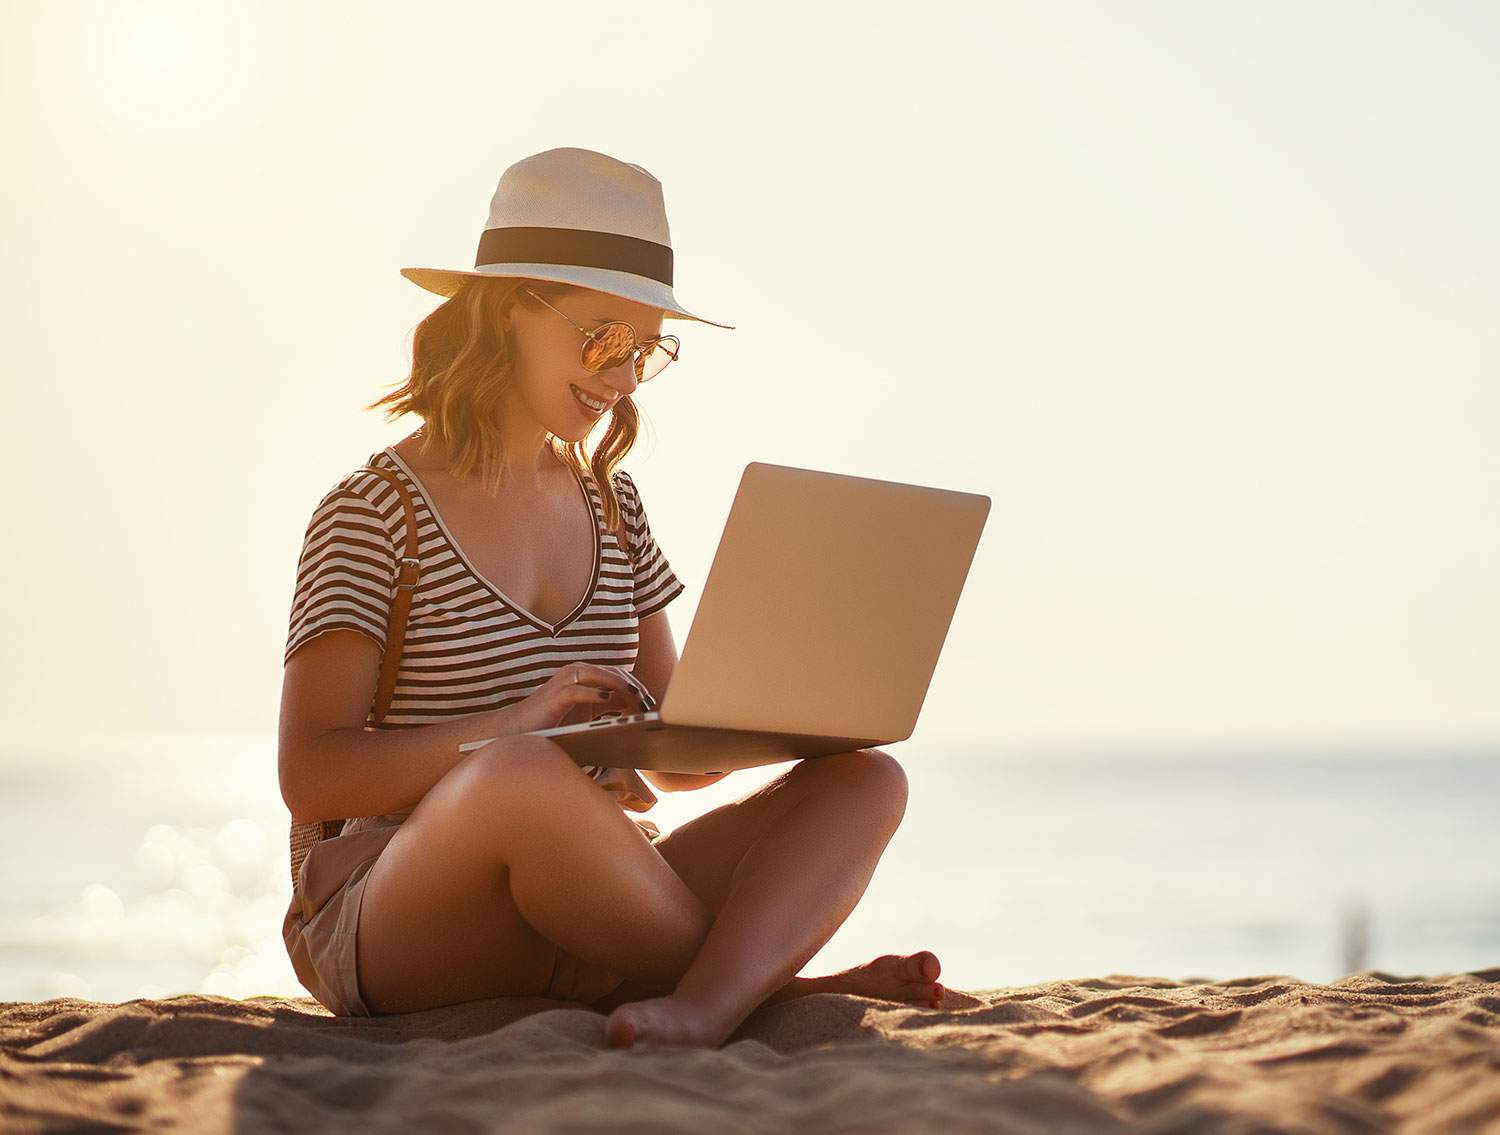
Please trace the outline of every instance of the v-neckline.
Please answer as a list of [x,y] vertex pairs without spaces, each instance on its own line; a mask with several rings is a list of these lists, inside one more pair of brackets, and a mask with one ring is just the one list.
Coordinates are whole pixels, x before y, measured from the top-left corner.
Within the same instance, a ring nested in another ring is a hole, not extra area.
[[593,519],[593,563],[589,583],[583,596],[573,610],[558,623],[549,624],[514,600],[478,570],[446,524],[421,480],[392,447],[387,445],[384,450],[413,484],[446,541],[458,559],[475,579],[484,585],[500,600],[513,611],[554,638],[588,608],[597,588],[602,556],[601,517],[592,493],[576,468],[569,464],[568,468],[582,492]]

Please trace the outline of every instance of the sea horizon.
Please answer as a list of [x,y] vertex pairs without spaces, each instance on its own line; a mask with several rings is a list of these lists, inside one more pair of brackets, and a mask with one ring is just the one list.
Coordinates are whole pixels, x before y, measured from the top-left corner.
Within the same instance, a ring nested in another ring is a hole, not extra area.
[[[980,739],[916,738],[889,747],[907,769],[911,790],[907,813],[856,911],[802,973],[830,972],[884,953],[934,949],[951,988],[996,988],[1118,973],[1185,979],[1279,974],[1322,982],[1369,968],[1401,973],[1459,972],[1500,962],[1500,839],[1489,810],[1500,789],[1500,745],[1341,747],[1289,742],[1251,757],[1231,746],[1190,756],[1171,746],[1147,753],[1142,744],[1003,751]],[[284,810],[276,783],[274,736],[248,734],[99,738],[63,743],[12,742],[0,750],[0,839],[11,885],[0,899],[0,1000],[27,1001],[67,995],[109,1001],[188,994],[306,996],[287,962],[279,925],[290,895]],[[778,776],[782,765],[742,771],[701,792],[662,793],[650,816],[665,832]]]

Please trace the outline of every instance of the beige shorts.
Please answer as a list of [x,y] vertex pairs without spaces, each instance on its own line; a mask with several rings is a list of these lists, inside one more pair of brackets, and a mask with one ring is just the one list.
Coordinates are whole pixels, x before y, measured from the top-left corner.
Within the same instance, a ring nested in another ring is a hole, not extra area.
[[[317,842],[306,855],[283,922],[283,936],[294,971],[309,993],[336,1016],[374,1016],[359,992],[356,945],[359,912],[369,872],[407,814],[359,818],[348,821],[340,835]],[[542,995],[553,999],[591,1004],[616,990],[626,978],[556,948],[553,975]],[[633,820],[649,842],[661,836]]]

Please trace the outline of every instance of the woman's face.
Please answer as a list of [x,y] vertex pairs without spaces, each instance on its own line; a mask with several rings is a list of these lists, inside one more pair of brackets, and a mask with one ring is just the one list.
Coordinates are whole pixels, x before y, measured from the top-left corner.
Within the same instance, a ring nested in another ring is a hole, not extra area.
[[[518,302],[511,311],[515,348],[513,388],[522,406],[543,429],[568,442],[583,439],[619,399],[632,393],[637,385],[632,359],[606,370],[589,372],[580,361],[584,336],[573,324],[590,331],[613,319],[631,324],[639,341],[662,333],[663,310],[601,292],[580,290],[549,300],[556,312],[532,300],[525,306]],[[579,393],[605,406],[596,412],[581,401]]]

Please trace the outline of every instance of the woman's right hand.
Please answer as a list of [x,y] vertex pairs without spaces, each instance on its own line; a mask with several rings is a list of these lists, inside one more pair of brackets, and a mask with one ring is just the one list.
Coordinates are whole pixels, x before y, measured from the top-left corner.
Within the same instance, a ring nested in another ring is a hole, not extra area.
[[593,719],[603,712],[638,713],[644,711],[644,702],[620,667],[576,662],[562,667],[537,690],[504,710],[516,727],[515,732],[529,732]]

